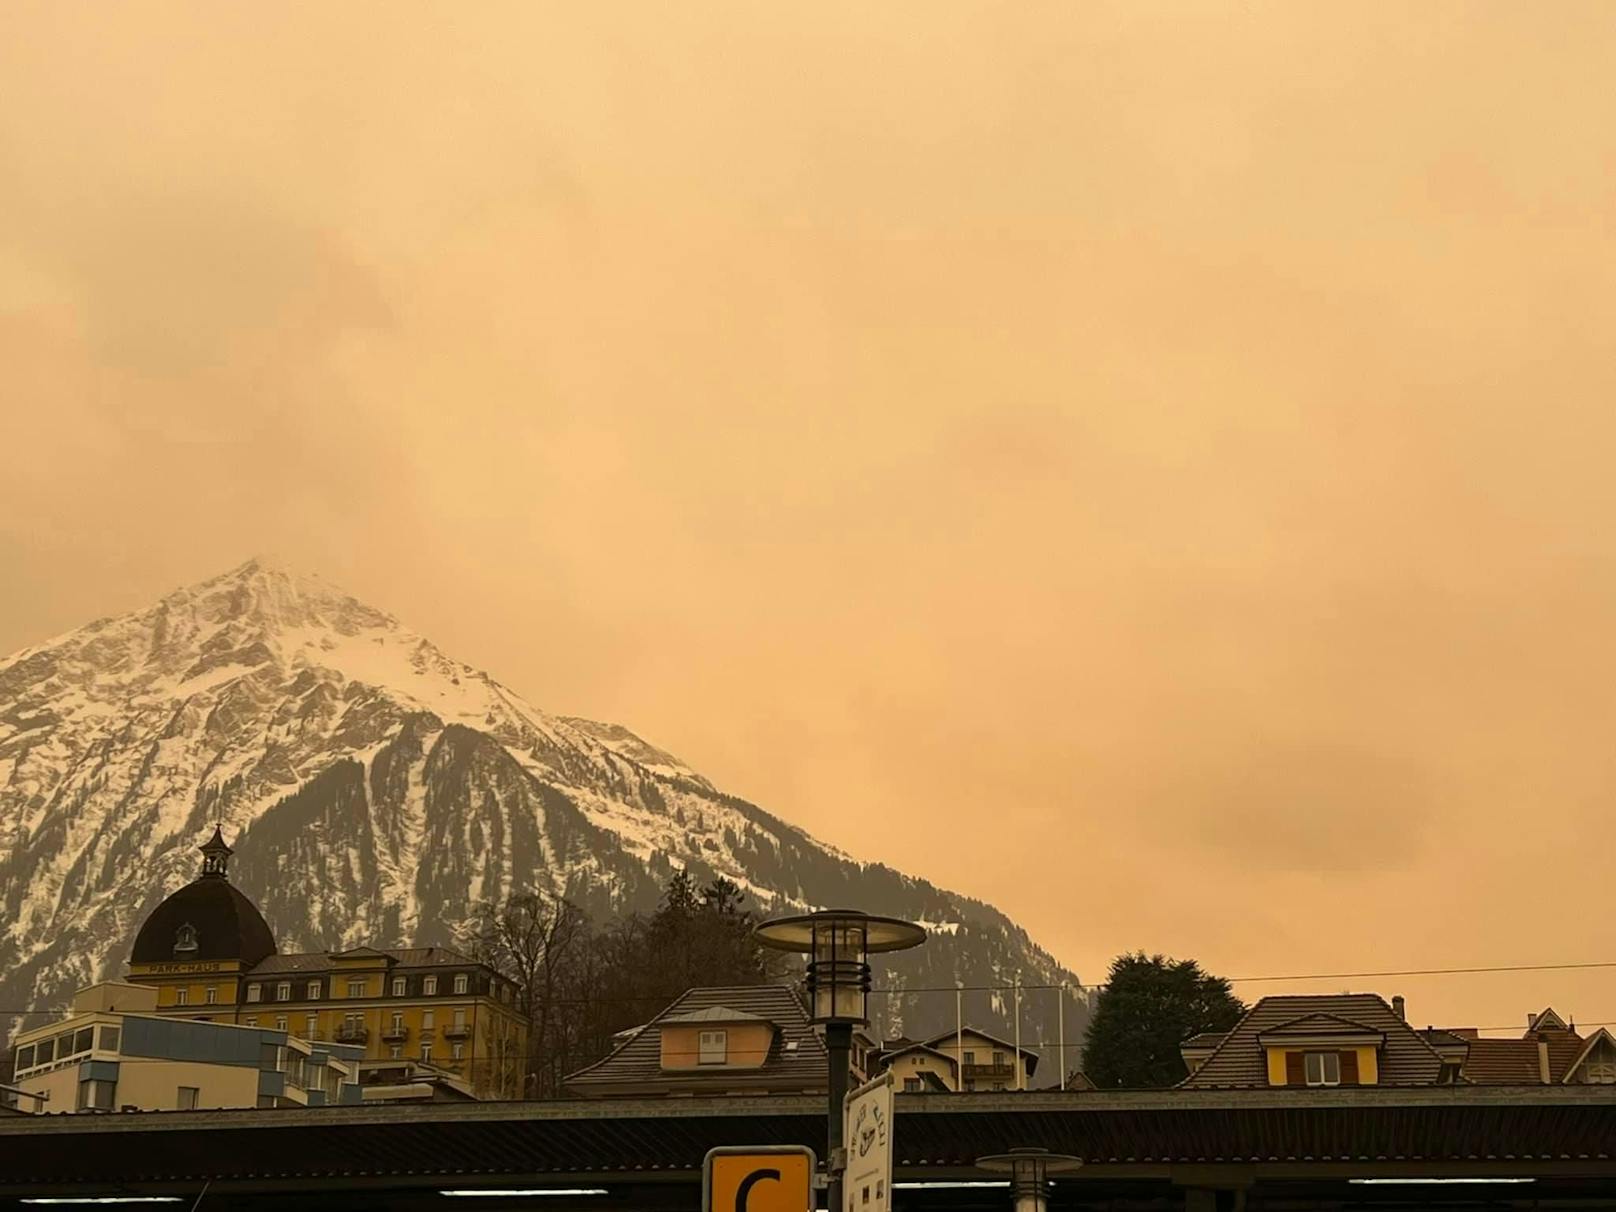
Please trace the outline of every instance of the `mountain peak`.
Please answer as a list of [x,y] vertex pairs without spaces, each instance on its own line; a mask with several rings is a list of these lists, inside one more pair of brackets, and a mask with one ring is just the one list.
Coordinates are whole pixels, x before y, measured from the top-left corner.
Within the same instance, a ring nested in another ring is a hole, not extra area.
[[[318,577],[257,557],[133,613],[101,620],[0,661],[0,1039],[19,1021],[2,1008],[59,1004],[88,976],[115,972],[150,903],[195,877],[194,847],[221,823],[237,852],[231,878],[255,900],[287,950],[449,943],[478,905],[538,887],[570,896],[597,918],[654,905],[673,870],[735,882],[766,912],[859,901],[873,911],[951,925],[905,973],[922,987],[1024,970],[1053,984],[1068,977],[996,911],[879,866],[863,867],[758,808],[723,793],[657,746],[620,725],[544,714],[486,674],[448,658],[423,637]],[[887,993],[884,1013],[901,1017],[908,1002]]]
[[257,556],[226,572],[170,594],[159,605],[158,610],[192,610],[204,621],[220,625],[232,621],[256,623],[274,631],[324,625],[345,634],[367,627],[398,627],[395,618],[362,602],[317,575]]

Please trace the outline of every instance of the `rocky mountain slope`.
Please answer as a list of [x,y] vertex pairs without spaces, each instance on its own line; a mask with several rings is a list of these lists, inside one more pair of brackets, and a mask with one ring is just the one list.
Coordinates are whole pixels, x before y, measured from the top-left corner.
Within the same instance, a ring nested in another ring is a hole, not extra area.
[[[569,895],[596,916],[652,905],[675,867],[732,878],[768,913],[844,904],[927,922],[934,936],[925,948],[893,958],[878,985],[908,991],[878,998],[885,1028],[915,1034],[953,1026],[956,980],[971,985],[1077,983],[998,910],[879,865],[860,864],[751,804],[723,793],[680,761],[617,725],[544,714],[485,674],[452,660],[393,618],[315,580],[252,562],[123,617],[104,619],[0,661],[0,1036],[15,1030],[22,1012],[59,1008],[81,982],[120,973],[135,930],[152,905],[196,874],[196,846],[219,820],[238,851],[232,877],[262,908],[284,950],[450,942],[472,903],[536,885]],[[1021,1026],[1026,1041],[1056,1038],[1055,992],[1026,993]],[[967,1019],[1010,1033],[1009,996],[968,992]],[[1086,1001],[1074,991],[1065,1004],[1067,1040],[1081,1039]],[[1056,1075],[1053,1049],[1042,1072]]]

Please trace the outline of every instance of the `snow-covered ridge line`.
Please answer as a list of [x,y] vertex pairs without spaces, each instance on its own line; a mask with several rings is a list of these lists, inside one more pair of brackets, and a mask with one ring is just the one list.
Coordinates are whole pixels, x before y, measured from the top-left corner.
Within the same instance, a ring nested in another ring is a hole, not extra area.
[[259,902],[286,949],[356,944],[413,945],[448,942],[473,903],[534,885],[568,892],[599,917],[653,904],[672,869],[732,879],[762,908],[795,909],[857,901],[933,925],[933,942],[910,962],[937,969],[910,983],[937,984],[1001,969],[1054,973],[1056,966],[995,910],[873,863],[861,863],[745,800],[724,793],[678,759],[619,725],[547,713],[485,673],[452,659],[398,620],[321,581],[252,561],[125,616],[104,619],[0,660],[0,1006],[57,1005],[85,978],[120,972],[129,938],[151,904],[195,875],[194,845],[218,820],[237,845],[237,882]]

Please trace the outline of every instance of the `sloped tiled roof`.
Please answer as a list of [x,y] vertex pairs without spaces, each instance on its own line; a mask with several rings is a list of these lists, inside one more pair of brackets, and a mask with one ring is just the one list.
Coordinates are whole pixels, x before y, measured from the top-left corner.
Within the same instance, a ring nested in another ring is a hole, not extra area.
[[1342,994],[1338,995],[1300,995],[1264,997],[1254,1005],[1199,1068],[1181,1083],[1179,1088],[1260,1088],[1268,1085],[1266,1054],[1257,1037],[1300,1020],[1319,1015],[1331,1016],[1385,1035],[1379,1056],[1379,1085],[1436,1085],[1442,1069],[1441,1057],[1393,1011],[1386,1001],[1374,994]]
[[666,1015],[657,1021],[664,1024],[673,1023],[735,1023],[768,1021],[759,1015],[733,1009],[727,1006],[718,1005],[676,1014]]
[[1301,1017],[1260,1032],[1264,1038],[1307,1037],[1374,1034],[1384,1036],[1383,1032],[1364,1024],[1351,1021],[1334,1014],[1316,1013]]
[[1224,1032],[1207,1031],[1195,1034],[1182,1042],[1179,1047],[1195,1049],[1214,1047],[1225,1039],[1228,1033]]
[[[579,1094],[690,1092],[706,1089],[721,1094],[749,1087],[776,1092],[823,1089],[826,1081],[827,1053],[794,989],[786,984],[697,988],[688,991],[602,1060],[565,1078],[565,1085]],[[694,1021],[687,1017],[719,1007],[731,1014],[737,1011],[775,1025],[775,1039],[761,1068],[668,1073],[661,1068],[661,1024],[671,1021]]]
[[427,947],[423,948],[382,949],[362,948],[343,953],[292,953],[269,956],[250,970],[250,975],[259,976],[295,972],[317,972],[331,969],[333,955],[359,955],[370,953],[383,955],[392,960],[396,967],[411,968],[450,966],[457,967],[475,967],[479,962],[463,953],[447,947]]
[[1586,1048],[1586,1041],[1570,1030],[1530,1031],[1524,1039],[1479,1039],[1470,1041],[1469,1052],[1461,1072],[1464,1081],[1483,1085],[1543,1084],[1543,1078],[1539,1042],[1546,1046],[1550,1083],[1559,1083],[1564,1079]]

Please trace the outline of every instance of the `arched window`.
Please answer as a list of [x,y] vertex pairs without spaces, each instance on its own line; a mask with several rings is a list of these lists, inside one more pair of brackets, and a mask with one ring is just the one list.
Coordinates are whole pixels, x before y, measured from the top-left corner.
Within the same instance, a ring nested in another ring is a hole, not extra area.
[[196,928],[188,922],[177,928],[174,949],[175,953],[195,952],[198,948],[198,934]]

